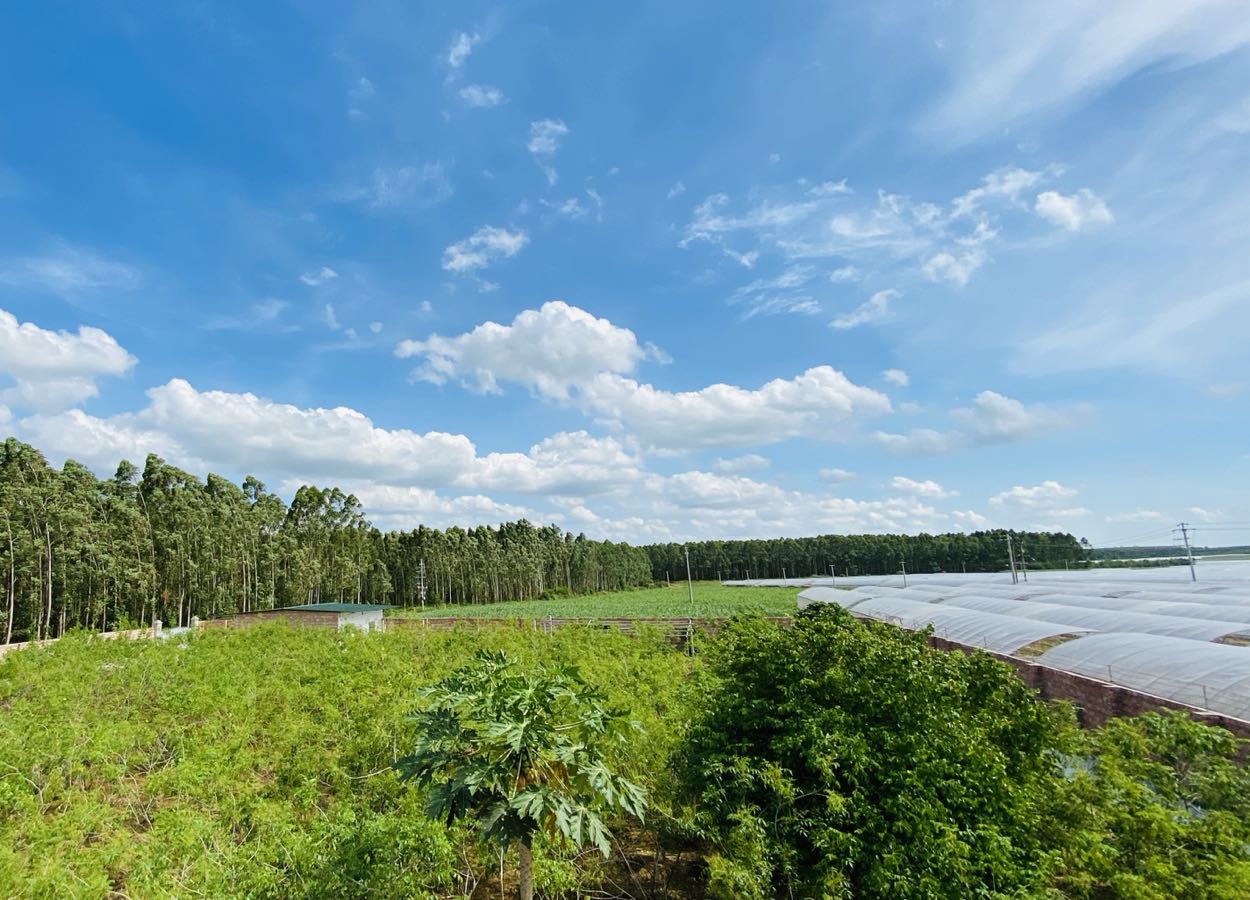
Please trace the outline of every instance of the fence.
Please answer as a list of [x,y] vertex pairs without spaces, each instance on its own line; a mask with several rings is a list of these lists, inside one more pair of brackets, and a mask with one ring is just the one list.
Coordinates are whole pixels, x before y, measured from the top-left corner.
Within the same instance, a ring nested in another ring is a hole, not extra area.
[[[110,632],[93,632],[91,637],[105,640],[126,639],[134,639],[160,636],[163,627],[160,620],[156,620],[152,627]],[[43,640],[19,642],[0,644],[0,659],[11,652],[22,649],[49,646],[61,638],[52,638]]]

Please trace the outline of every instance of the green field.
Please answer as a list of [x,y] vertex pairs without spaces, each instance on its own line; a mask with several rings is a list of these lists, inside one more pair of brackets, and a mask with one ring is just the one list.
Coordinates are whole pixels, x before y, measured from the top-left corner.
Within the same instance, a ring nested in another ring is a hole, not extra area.
[[444,616],[497,618],[589,617],[680,617],[717,618],[746,613],[756,613],[768,616],[790,616],[796,612],[799,588],[763,587],[726,587],[716,582],[696,582],[693,587],[694,600],[691,604],[686,584],[619,592],[606,592],[577,597],[518,602],[437,606],[396,610],[393,614],[403,617],[437,617]]

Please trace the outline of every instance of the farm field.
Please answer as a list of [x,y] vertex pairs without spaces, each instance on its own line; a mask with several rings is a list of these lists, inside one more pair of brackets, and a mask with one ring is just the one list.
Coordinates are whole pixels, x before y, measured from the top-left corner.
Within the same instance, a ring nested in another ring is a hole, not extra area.
[[[1082,733],[1063,709],[1040,704],[1007,667],[983,655],[931,651],[921,636],[826,609],[797,618],[790,629],[749,617],[737,619],[690,658],[658,638],[572,627],[551,633],[503,625],[470,630],[344,633],[274,624],[151,640],[105,641],[74,633],[46,648],[17,651],[0,661],[0,896],[47,898],[488,898],[516,895],[516,856],[480,839],[477,823],[428,817],[424,787],[399,779],[392,765],[418,743],[410,715],[424,707],[420,691],[490,651],[504,652],[521,667],[572,666],[628,726],[600,747],[611,767],[646,791],[644,820],[612,817],[609,858],[544,833],[534,842],[534,877],[539,898],[613,897],[655,900],[760,900],[788,896],[891,898],[907,896],[1244,897],[1250,881],[1244,848],[1250,840],[1250,784],[1232,735],[1175,717],[1145,716]],[[1090,768],[1061,765],[1071,755],[1098,760]]]
[[437,617],[448,616],[511,619],[553,617],[608,617],[719,618],[749,613],[773,617],[794,615],[800,587],[728,587],[715,582],[694,582],[694,604],[690,602],[686,583],[628,591],[604,592],[583,596],[531,601],[484,604],[464,604],[393,610],[392,615],[403,617]]

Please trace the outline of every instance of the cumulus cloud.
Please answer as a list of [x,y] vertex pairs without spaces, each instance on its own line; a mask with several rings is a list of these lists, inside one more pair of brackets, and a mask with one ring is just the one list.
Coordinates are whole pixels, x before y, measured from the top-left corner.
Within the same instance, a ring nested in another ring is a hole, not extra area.
[[1112,216],[1104,201],[1089,189],[1080,189],[1075,194],[1066,196],[1054,191],[1046,191],[1037,195],[1035,206],[1037,214],[1069,231],[1080,231],[1087,226],[1107,224],[1112,221]]
[[492,226],[482,226],[468,238],[450,245],[443,252],[442,269],[458,273],[466,273],[487,267],[497,261],[515,256],[528,242],[528,236],[524,229],[511,230]]
[[1089,510],[1072,504],[1079,492],[1054,480],[1047,480],[1037,485],[1028,487],[1017,485],[990,498],[989,503],[994,506],[1034,513],[1063,517],[1075,517],[1087,515]]
[[910,379],[907,372],[900,369],[893,368],[882,371],[882,377],[886,382],[899,387],[906,387],[910,384]]
[[471,84],[460,89],[459,95],[464,103],[471,108],[491,108],[502,104],[506,99],[502,90],[494,86],[481,84]]
[[585,496],[602,493],[637,481],[643,477],[641,460],[614,437],[595,437],[583,431],[554,435],[532,446],[527,453],[492,453],[478,459],[473,471],[459,478],[456,485],[481,490],[493,490],[540,494]]
[[635,433],[649,447],[677,450],[700,447],[762,445],[799,437],[827,440],[846,440],[859,420],[891,412],[890,400],[882,393],[854,383],[830,366],[816,366],[791,379],[775,379],[754,390],[727,384],[715,384],[695,391],[669,392],[614,374],[599,374],[579,394],[581,402],[606,420]]
[[526,386],[549,399],[567,400],[573,386],[586,384],[601,372],[630,373],[647,354],[633,332],[561,301],[550,301],[537,310],[524,310],[508,325],[487,321],[464,334],[449,338],[435,334],[423,341],[405,340],[395,348],[400,358],[418,358],[422,364],[413,372],[416,377],[439,385],[454,378],[476,392],[498,392],[500,381],[509,381]]
[[1109,523],[1148,522],[1159,522],[1165,519],[1164,515],[1158,511],[1142,509],[1138,509],[1131,512],[1127,512],[1109,515],[1105,517],[1105,521]]
[[902,295],[899,291],[892,289],[877,291],[866,301],[848,313],[837,317],[830,322],[831,327],[841,330],[846,330],[864,325],[879,324],[893,318],[895,314],[891,306],[891,302]]
[[76,332],[47,330],[31,322],[19,323],[15,316],[0,309],[0,373],[13,380],[13,386],[0,391],[0,403],[24,409],[45,410],[63,408],[97,396],[97,378],[126,374],[138,361],[120,346],[112,336],[98,328],[82,326]]
[[950,498],[958,495],[958,491],[947,490],[934,480],[917,481],[903,476],[894,476],[890,483],[891,488],[900,492],[936,500]]

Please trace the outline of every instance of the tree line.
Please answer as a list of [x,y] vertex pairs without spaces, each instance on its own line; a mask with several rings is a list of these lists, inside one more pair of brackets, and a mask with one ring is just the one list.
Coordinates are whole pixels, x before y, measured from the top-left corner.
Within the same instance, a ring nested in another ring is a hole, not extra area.
[[649,558],[641,549],[564,532],[556,526],[537,527],[524,520],[499,526],[382,532],[369,524],[358,498],[337,488],[299,487],[289,505],[251,475],[238,485],[211,473],[203,480],[150,454],[142,470],[123,460],[111,478],[101,479],[72,459],[57,470],[33,447],[9,437],[0,452],[0,629],[4,642],[55,637],[74,627],[101,631],[158,620],[173,625],[216,616],[312,602],[351,601],[412,605],[528,599],[550,594],[618,590],[651,583]]
[[[822,574],[893,574],[905,564],[909,572],[1003,569],[1007,566],[1006,531],[937,535],[831,535],[794,539],[695,542],[634,547],[520,521],[491,526],[383,532],[369,524],[358,498],[337,488],[299,487],[289,504],[251,475],[237,485],[213,473],[202,479],[149,454],[142,470],[123,460],[111,478],[102,479],[72,459],[57,470],[35,448],[9,437],[0,454],[0,632],[5,642],[54,637],[73,627],[102,631],[159,619],[168,624],[303,603],[349,601],[405,605],[493,602],[627,589],[684,577],[686,548],[695,579],[722,579]],[[1033,567],[1058,567],[1085,559],[1084,548],[1070,535],[1010,533],[1019,556]]]
[[1032,568],[1073,568],[1089,564],[1086,547],[1071,534],[993,530],[968,533],[935,534],[823,535],[813,537],[656,544],[645,547],[657,581],[685,579],[687,550],[694,579],[746,579],[842,575],[897,575],[904,567],[908,573],[999,571],[1009,568],[1008,537],[1017,563]]

